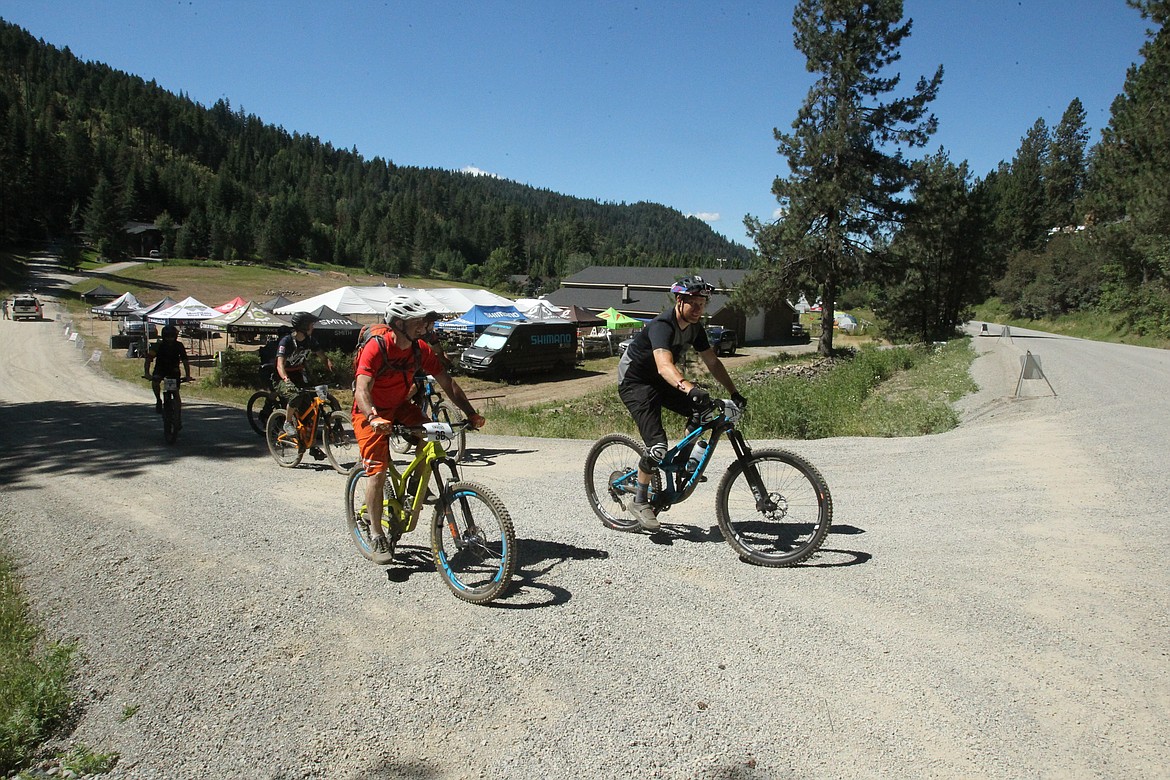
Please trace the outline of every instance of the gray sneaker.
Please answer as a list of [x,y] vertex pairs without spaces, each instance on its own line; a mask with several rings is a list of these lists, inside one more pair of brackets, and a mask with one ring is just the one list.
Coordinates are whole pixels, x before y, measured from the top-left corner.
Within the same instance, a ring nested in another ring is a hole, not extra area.
[[660,523],[652,506],[647,502],[641,502],[633,501],[629,506],[629,511],[638,521],[640,526],[645,530],[654,531],[660,529]]
[[286,422],[283,427],[283,433],[288,436],[296,438],[297,434],[297,429],[294,424],[290,422]]

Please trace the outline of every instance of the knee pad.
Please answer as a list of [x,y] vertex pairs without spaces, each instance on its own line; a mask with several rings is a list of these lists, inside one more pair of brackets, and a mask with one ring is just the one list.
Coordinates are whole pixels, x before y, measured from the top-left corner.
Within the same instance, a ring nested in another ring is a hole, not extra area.
[[649,448],[648,453],[642,456],[639,462],[639,466],[641,470],[647,473],[653,473],[659,466],[660,462],[665,455],[667,449],[665,443],[656,443]]

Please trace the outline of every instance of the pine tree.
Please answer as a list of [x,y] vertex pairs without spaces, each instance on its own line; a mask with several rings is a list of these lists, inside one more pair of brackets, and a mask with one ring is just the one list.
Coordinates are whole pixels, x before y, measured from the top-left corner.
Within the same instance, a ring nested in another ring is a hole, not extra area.
[[1080,223],[1080,216],[1076,210],[1083,191],[1087,163],[1086,152],[1089,135],[1085,125],[1086,113],[1080,100],[1074,97],[1051,135],[1047,165],[1044,175],[1045,196],[1048,226],[1063,227]]
[[[904,208],[900,196],[913,177],[900,148],[925,145],[938,122],[926,109],[936,96],[943,76],[941,65],[931,79],[920,78],[910,96],[882,101],[900,85],[899,75],[881,76],[888,66],[900,60],[899,47],[910,33],[913,22],[903,19],[902,0],[875,0],[866,4],[836,0],[799,0],[793,14],[795,47],[805,55],[807,70],[819,75],[792,125],[793,133],[773,132],[791,172],[787,178],[777,178],[772,186],[783,213],[776,223],[765,224],[749,216],[744,222],[757,245],[762,263],[743,286],[740,305],[759,306],[807,285],[819,288],[825,322],[832,323],[837,292],[846,285],[873,275],[873,251],[887,228],[899,219]],[[818,348],[823,355],[832,353],[832,327],[825,327]]]

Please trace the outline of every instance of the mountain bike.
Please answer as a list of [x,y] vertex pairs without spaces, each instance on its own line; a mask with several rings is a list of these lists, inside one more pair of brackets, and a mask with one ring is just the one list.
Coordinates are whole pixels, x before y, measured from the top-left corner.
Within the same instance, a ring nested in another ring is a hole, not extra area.
[[[782,449],[752,449],[736,426],[743,411],[729,400],[719,400],[700,420],[700,425],[666,453],[651,476],[649,501],[659,514],[690,497],[699,483],[705,481],[704,473],[722,436],[726,435],[737,457],[724,474],[716,492],[716,516],[723,537],[744,560],[764,566],[785,568],[805,561],[819,549],[829,531],[832,518],[832,498],[825,480],[816,468],[797,454]],[[587,497],[594,512],[609,529],[635,531],[641,526],[628,510],[636,488],[639,461],[646,452],[642,444],[627,435],[615,433],[604,436],[593,445],[586,458],[584,472]],[[688,467],[688,453],[694,462]]]
[[[370,520],[366,499],[366,489],[369,478],[360,464],[349,471],[345,491],[346,522],[351,541],[366,559],[381,565],[393,563],[393,548],[402,535],[414,529],[426,503],[435,502],[430,528],[431,548],[436,569],[454,595],[461,600],[479,604],[491,601],[506,591],[514,574],[517,558],[515,533],[510,515],[501,500],[485,486],[460,479],[456,461],[445,452],[444,443],[456,438],[456,428],[465,429],[469,423],[462,421],[457,423],[429,422],[417,427],[394,426],[397,436],[423,438],[423,445],[400,473],[394,463],[389,463],[383,492],[381,521],[392,548],[391,553],[374,553],[370,536]],[[443,468],[450,472],[445,479]]]
[[167,444],[174,444],[182,427],[181,414],[181,400],[179,389],[180,383],[192,381],[192,378],[183,378],[163,377],[160,383],[160,387],[162,403],[162,418],[164,439]]
[[359,460],[357,444],[350,415],[345,412],[330,410],[328,385],[318,385],[311,391],[302,391],[297,398],[312,393],[310,403],[294,417],[295,434],[285,431],[287,409],[281,408],[271,410],[266,425],[266,437],[269,450],[272,456],[281,467],[289,468],[298,466],[307,450],[317,459],[325,458],[337,472],[347,474],[350,467]]
[[[425,416],[433,422],[443,422],[451,424],[456,431],[455,436],[446,447],[447,454],[457,462],[461,462],[466,443],[466,431],[464,427],[455,425],[466,420],[466,416],[453,404],[445,400],[434,377],[429,375],[418,375],[415,379],[420,406]],[[396,453],[407,454],[415,444],[412,439],[395,434],[390,436],[390,447]]]
[[[249,424],[256,433],[263,436],[266,432],[268,419],[274,410],[287,408],[288,399],[280,394],[274,389],[258,390],[249,398],[246,407]],[[341,405],[338,399],[330,393],[327,400],[331,411],[340,411]]]

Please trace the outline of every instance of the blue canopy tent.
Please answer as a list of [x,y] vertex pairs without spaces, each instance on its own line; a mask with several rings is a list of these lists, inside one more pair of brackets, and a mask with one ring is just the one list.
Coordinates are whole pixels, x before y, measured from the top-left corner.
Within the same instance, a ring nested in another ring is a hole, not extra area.
[[436,327],[447,331],[480,333],[490,325],[499,322],[525,320],[524,316],[513,306],[496,306],[476,305],[458,318],[452,320],[436,322]]

